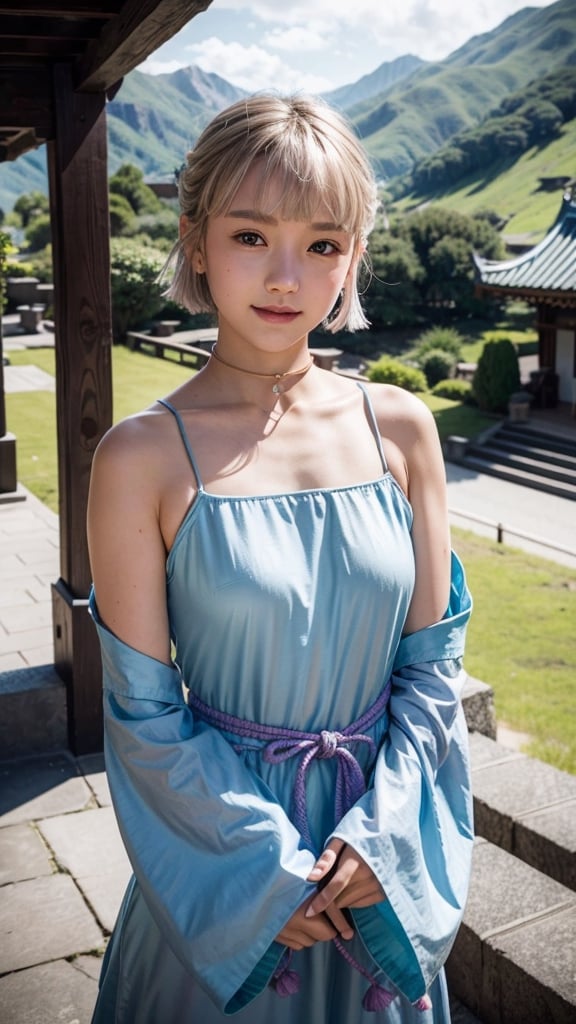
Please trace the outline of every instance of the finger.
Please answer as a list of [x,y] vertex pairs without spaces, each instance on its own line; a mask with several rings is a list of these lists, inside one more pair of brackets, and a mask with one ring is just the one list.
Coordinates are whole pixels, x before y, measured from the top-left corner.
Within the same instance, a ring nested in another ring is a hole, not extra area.
[[349,908],[367,906],[383,901],[385,897],[384,891],[374,878],[360,881],[354,878],[346,888],[334,901],[337,907],[342,908]]
[[351,859],[340,863],[333,877],[322,890],[322,891],[315,896],[306,910],[306,917],[311,917],[326,911],[327,907],[335,901],[340,894],[347,886],[357,868],[357,863]]
[[326,916],[330,919],[336,930],[344,940],[348,940],[352,938],[354,934],[354,930],[349,920],[338,907],[333,904],[325,911]]
[[327,875],[336,862],[341,851],[345,844],[342,840],[336,839],[332,839],[316,862],[309,875],[307,880],[316,882]]

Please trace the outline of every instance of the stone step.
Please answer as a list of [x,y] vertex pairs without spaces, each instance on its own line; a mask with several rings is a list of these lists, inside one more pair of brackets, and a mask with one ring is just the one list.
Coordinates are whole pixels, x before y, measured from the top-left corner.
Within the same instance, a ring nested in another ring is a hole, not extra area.
[[496,432],[499,437],[514,439],[518,442],[534,448],[567,455],[572,457],[576,456],[576,444],[574,440],[559,434],[548,433],[527,425],[516,424],[504,421]]
[[0,673],[0,759],[52,752],[65,749],[67,745],[66,692],[65,685],[56,673],[53,665],[24,668]]
[[576,1017],[576,978],[574,974],[574,959],[576,951],[576,897],[573,891],[483,838],[478,838],[475,845],[470,891],[463,922],[447,964],[449,991],[486,1024],[572,1024]]
[[572,463],[566,456],[561,461],[559,455],[554,463],[545,451],[541,451],[535,456],[530,449],[521,445],[515,445],[515,450],[510,450],[510,445],[505,442],[501,443],[497,435],[490,444],[478,445],[471,445],[467,454],[505,466],[517,468],[527,473],[536,475],[567,483],[576,488],[576,458]]
[[[549,467],[563,469],[576,473],[576,454],[568,453],[563,451],[551,450],[544,446],[539,446],[523,439],[517,438],[513,433],[502,431],[493,436],[489,446],[508,453],[520,456],[528,457]],[[477,446],[472,445],[471,451]]]
[[470,738],[475,824],[476,833],[571,889],[576,891],[576,777],[519,752],[511,750],[485,735],[473,731]]
[[576,487],[562,481],[554,480],[544,476],[533,473],[529,473],[522,469],[512,466],[508,466],[498,460],[487,460],[477,455],[467,454],[457,461],[462,465],[482,473],[491,475],[528,487],[567,498],[571,500],[576,500]]

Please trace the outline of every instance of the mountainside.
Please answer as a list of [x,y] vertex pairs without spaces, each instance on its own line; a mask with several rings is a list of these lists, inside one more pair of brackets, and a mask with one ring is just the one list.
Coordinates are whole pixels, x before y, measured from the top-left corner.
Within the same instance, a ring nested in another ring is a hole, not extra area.
[[518,90],[532,80],[557,68],[576,65],[576,0],[560,0],[548,8],[525,8],[506,20],[494,31],[473,38],[443,61],[420,68],[384,95],[376,97],[348,110],[366,146],[384,176],[391,177],[407,172],[417,160],[432,153],[456,132],[475,125],[508,94]]
[[418,57],[411,55],[406,55],[389,62],[383,63],[374,71],[361,77],[358,81],[323,94],[324,99],[331,104],[344,110],[362,102],[384,94],[426,63]]
[[[358,81],[325,94],[328,100],[342,109],[352,119],[382,177],[391,178],[407,173],[419,160],[436,152],[455,134],[476,126],[506,97],[526,86],[531,81],[558,68],[576,66],[576,0],[560,0],[546,8],[525,8],[503,22],[496,30],[472,38],[442,62],[429,64],[409,55],[384,64]],[[127,161],[139,167],[147,178],[170,179],[203,126],[217,111],[246,94],[220,77],[191,67],[166,75],[152,77],[136,71],[127,76],[115,98],[107,106],[110,174]],[[37,189],[47,192],[44,151],[40,150],[9,164],[0,165],[0,206],[8,211],[20,193]]]
[[[148,178],[170,179],[198,134],[215,113],[246,94],[244,90],[237,88],[217,75],[204,72],[199,67],[189,67],[172,73],[152,77],[135,70],[125,78],[117,95],[107,106],[109,173],[113,174],[122,163],[131,163],[140,168]],[[45,146],[13,162],[0,165],[0,207],[9,210],[21,193],[35,190],[47,193],[46,159]]]

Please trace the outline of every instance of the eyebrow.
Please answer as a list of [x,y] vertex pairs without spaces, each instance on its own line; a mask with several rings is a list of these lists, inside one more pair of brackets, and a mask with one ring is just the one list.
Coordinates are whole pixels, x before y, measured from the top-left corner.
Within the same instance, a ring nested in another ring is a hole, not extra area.
[[[224,215],[231,218],[249,220],[265,224],[274,225],[278,225],[278,220],[273,216],[257,210],[230,210]],[[343,227],[333,222],[314,222],[309,225],[315,231],[345,231]]]

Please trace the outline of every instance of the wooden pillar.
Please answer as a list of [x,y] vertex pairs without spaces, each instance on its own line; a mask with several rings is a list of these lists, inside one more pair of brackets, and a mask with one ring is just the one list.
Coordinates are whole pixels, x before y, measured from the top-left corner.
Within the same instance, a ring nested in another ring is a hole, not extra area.
[[546,368],[554,371],[556,367],[556,311],[554,307],[541,303],[538,307],[538,316],[537,323],[539,343],[539,364],[540,368]]
[[110,265],[105,95],[75,93],[69,65],[57,65],[54,69],[54,138],[48,147],[48,159],[53,250],[60,545],[60,578],[53,588],[54,659],[56,669],[67,685],[69,744],[76,755],[102,749],[101,666],[96,632],[86,609],[91,578],[85,526],[91,462],[96,445],[112,421]]

